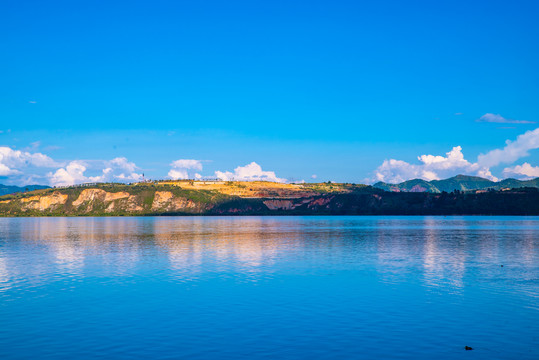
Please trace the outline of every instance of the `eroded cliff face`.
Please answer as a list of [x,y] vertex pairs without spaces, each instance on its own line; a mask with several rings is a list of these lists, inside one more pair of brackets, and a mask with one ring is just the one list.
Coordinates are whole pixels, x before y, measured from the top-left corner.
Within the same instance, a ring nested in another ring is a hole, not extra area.
[[44,211],[57,208],[64,205],[67,201],[69,195],[62,194],[59,192],[54,192],[53,194],[44,196],[33,196],[25,198],[18,200],[8,200],[0,201],[0,204],[12,204],[19,203],[21,211],[26,212],[24,211],[33,210]]
[[56,208],[65,204],[68,198],[68,196],[55,191],[52,195],[44,196],[34,196],[26,198],[20,200],[23,205],[21,207],[23,211],[32,210],[36,210],[43,211],[48,210],[52,208]]
[[140,212],[144,210],[136,196],[130,194],[126,192],[108,192],[101,189],[85,189],[80,194],[76,200],[72,202],[72,206],[76,209],[81,210],[86,213],[89,213],[101,207],[105,207],[105,212],[110,213],[116,211]]
[[153,211],[182,211],[188,209],[193,209],[197,206],[195,202],[189,199],[184,198],[180,197],[175,197],[172,192],[166,191],[156,191],[155,194],[151,209]]
[[60,190],[48,195],[33,195],[17,199],[0,201],[0,215],[15,215],[32,211],[31,215],[40,215],[35,212],[43,212],[43,215],[51,214],[66,215],[79,215],[122,214],[126,215],[172,213],[197,213],[210,209],[212,204],[201,204],[191,199],[176,195],[170,191],[163,191],[147,192],[143,195],[137,194],[131,194],[125,191],[113,192],[95,188],[88,188],[72,195],[64,194]]
[[83,203],[88,202],[98,201],[103,202],[108,202],[126,198],[129,198],[130,194],[126,192],[122,192],[112,193],[99,189],[84,189],[79,196],[72,204],[75,207],[80,207]]

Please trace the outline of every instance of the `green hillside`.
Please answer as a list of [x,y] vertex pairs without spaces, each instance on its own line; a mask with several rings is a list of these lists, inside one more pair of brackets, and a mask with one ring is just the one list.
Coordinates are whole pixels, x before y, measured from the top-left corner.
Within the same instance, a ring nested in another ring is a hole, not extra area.
[[[433,193],[425,191],[386,191],[369,186],[358,186],[346,184],[293,184],[259,183],[258,187],[235,182],[212,183],[204,182],[178,182],[174,183],[112,184],[99,184],[49,189],[0,196],[0,216],[8,217],[57,216],[137,216],[160,215],[346,215],[539,215],[539,189],[533,187],[498,191],[492,190],[480,192],[468,191]],[[461,178],[453,183],[469,190],[474,179]],[[420,182],[412,182],[414,189],[433,184]],[[197,186],[214,189],[196,189]]]

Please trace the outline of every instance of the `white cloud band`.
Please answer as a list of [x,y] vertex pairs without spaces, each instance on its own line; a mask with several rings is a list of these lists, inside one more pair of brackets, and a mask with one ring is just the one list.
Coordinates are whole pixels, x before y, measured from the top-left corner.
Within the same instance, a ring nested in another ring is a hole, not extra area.
[[260,165],[259,166],[256,162],[252,162],[244,166],[240,166],[234,169],[234,172],[226,171],[225,172],[219,171],[215,172],[216,177],[222,180],[229,181],[235,180],[236,181],[263,181],[282,182],[286,182],[286,179],[278,178],[274,171],[263,171]]
[[[501,164],[508,164],[528,155],[530,150],[539,148],[539,128],[520,134],[515,141],[506,140],[506,146],[501,149],[495,149],[484,154],[479,155],[476,162],[471,162],[465,159],[460,146],[456,146],[444,156],[422,155],[417,158],[422,164],[411,164],[401,160],[392,159],[386,160],[375,170],[373,178],[366,179],[370,182],[381,181],[395,183],[417,178],[428,180],[433,180],[450,177],[459,174],[476,175],[496,181],[498,179],[492,174],[490,169]],[[528,176],[533,173],[531,165],[527,166],[518,167],[504,169],[504,175],[510,174]]]

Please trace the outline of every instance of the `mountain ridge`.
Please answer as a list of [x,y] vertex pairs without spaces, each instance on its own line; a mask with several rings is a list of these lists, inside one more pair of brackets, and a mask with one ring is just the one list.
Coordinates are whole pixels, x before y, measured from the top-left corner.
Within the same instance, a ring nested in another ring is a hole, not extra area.
[[50,188],[49,186],[41,185],[35,185],[37,184],[31,185],[22,186],[8,185],[0,184],[0,196],[17,193],[22,193],[24,192],[37,190]]
[[519,180],[512,178],[503,179],[497,182],[480,177],[460,174],[446,179],[429,181],[421,179],[413,179],[395,184],[380,182],[373,184],[373,187],[387,191],[394,192],[430,192],[437,193],[459,191],[469,191],[486,190],[490,189],[494,190],[498,190],[518,188],[539,188],[539,178],[527,180]]

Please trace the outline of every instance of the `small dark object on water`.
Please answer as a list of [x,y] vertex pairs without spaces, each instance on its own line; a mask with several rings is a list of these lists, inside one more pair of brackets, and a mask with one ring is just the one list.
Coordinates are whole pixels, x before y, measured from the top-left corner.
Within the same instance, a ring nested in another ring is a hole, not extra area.
[[504,267],[504,265],[499,265],[502,267]]
[[473,350],[473,348],[468,346],[465,346],[465,350],[469,351],[467,350]]

